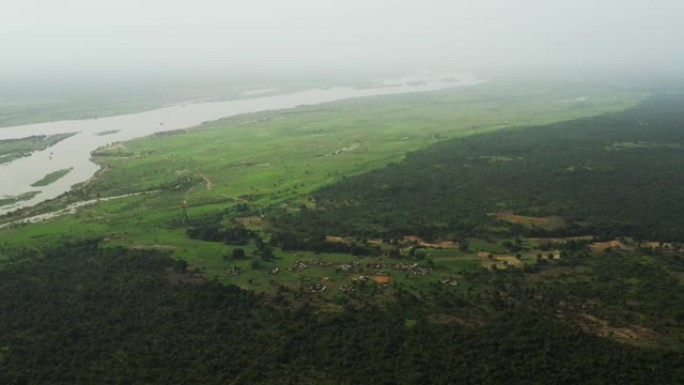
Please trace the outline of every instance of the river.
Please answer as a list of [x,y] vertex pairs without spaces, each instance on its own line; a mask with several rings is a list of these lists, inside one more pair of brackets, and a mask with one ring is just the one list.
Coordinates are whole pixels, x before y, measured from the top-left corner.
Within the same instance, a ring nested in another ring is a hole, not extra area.
[[[112,143],[148,136],[156,133],[193,127],[205,122],[239,114],[291,108],[303,105],[312,105],[352,98],[438,90],[448,88],[476,85],[482,81],[468,74],[439,74],[382,81],[372,88],[337,87],[324,89],[312,89],[293,93],[227,101],[178,104],[144,112],[94,119],[61,121],[0,128],[0,140],[28,137],[34,135],[49,135],[61,133],[77,133],[72,136],[43,151],[37,151],[28,156],[0,165],[0,197],[12,197],[31,191],[41,191],[31,199],[0,207],[0,215],[24,207],[28,207],[58,196],[67,191],[75,184],[87,181],[99,170],[99,166],[91,161],[91,152]],[[70,168],[71,172],[50,185],[42,187],[29,186],[53,171]],[[106,135],[100,134],[108,131],[116,131]]]

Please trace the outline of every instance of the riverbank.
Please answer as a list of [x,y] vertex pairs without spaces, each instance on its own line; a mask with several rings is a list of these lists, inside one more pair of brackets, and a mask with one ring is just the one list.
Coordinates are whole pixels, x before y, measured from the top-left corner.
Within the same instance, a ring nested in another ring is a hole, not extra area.
[[[6,182],[0,186],[0,196],[16,196],[32,190],[31,184],[48,174],[60,170],[71,168],[71,172],[56,182],[42,188],[35,197],[0,209],[0,215],[23,207],[28,207],[63,194],[76,184],[86,181],[93,176],[99,167],[90,160],[92,151],[115,142],[122,142],[159,133],[194,127],[206,121],[212,121],[223,117],[269,110],[277,110],[361,97],[431,91],[454,87],[475,85],[482,81],[468,75],[461,75],[459,82],[442,75],[433,77],[425,77],[422,83],[410,82],[365,89],[345,88],[313,89],[285,95],[276,95],[222,102],[213,102],[177,105],[140,113],[98,119],[54,122],[0,129],[0,140],[50,133],[73,132],[77,134],[52,146],[49,150],[37,151],[28,156],[0,166],[0,179]],[[110,135],[98,135],[104,131],[110,131]]]

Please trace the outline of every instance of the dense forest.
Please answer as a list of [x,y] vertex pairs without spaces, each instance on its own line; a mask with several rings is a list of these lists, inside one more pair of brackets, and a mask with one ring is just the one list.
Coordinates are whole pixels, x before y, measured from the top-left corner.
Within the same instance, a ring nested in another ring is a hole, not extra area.
[[517,128],[442,142],[423,150],[408,154],[402,162],[327,186],[314,193],[311,198],[312,205],[294,214],[290,211],[276,209],[273,220],[280,228],[297,233],[311,229],[337,235],[353,235],[359,238],[374,237],[392,237],[414,234],[427,238],[442,237],[457,237],[491,222],[492,214],[506,210],[529,216],[561,216],[568,225],[559,235],[608,231],[613,235],[628,235],[643,239],[667,241],[681,240],[684,235],[684,178],[680,177],[684,166],[684,96],[676,93],[654,97],[627,111],[537,127]]
[[[200,279],[183,264],[157,252],[100,248],[97,240],[67,243],[61,248],[46,250],[2,250],[12,258],[0,271],[0,382],[4,384],[151,384],[225,384],[274,383],[283,384],[402,384],[428,383],[433,384],[473,383],[484,384],[580,384],[632,383],[671,384],[683,381],[682,352],[629,346],[585,334],[579,329],[555,322],[523,301],[496,307],[474,318],[477,322],[460,322],[459,316],[433,318],[434,309],[419,298],[399,291],[392,304],[349,307],[340,312],[312,308],[306,298],[284,303],[234,287]],[[513,273],[482,271],[475,279],[497,281],[503,286],[516,280]],[[482,313],[466,300],[440,301],[440,311],[460,313],[464,307]]]

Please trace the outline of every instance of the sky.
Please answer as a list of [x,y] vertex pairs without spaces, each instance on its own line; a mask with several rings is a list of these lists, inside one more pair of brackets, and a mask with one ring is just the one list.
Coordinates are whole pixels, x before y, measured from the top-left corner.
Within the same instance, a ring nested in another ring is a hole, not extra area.
[[595,71],[662,72],[676,72],[684,68],[684,49],[680,46],[684,33],[684,0],[316,0],[5,0],[0,6],[0,79],[11,79],[90,76],[153,76],[163,74],[265,74],[310,71],[314,72],[452,70]]

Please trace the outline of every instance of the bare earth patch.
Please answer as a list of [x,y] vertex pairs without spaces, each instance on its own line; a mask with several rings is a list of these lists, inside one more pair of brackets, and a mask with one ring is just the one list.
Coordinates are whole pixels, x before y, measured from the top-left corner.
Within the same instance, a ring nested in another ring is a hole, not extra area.
[[170,250],[177,249],[177,247],[175,246],[163,245],[134,245],[129,247],[130,249],[137,250]]
[[201,178],[205,181],[205,183],[207,190],[211,190],[213,186],[213,184],[211,180],[204,174],[199,174]]
[[446,314],[433,314],[428,317],[429,321],[437,324],[448,325],[462,326],[469,327],[482,326],[482,323],[474,320],[469,320],[465,318],[458,316]]
[[528,240],[536,245],[539,245],[547,243],[561,243],[571,241],[592,240],[594,237],[590,235],[585,236],[561,237],[539,238],[528,238]]
[[244,226],[257,226],[262,224],[262,218],[257,216],[251,216],[249,217],[242,217],[236,218],[237,222]]
[[646,242],[641,244],[643,246],[654,249],[662,248],[665,249],[673,249],[673,247],[672,243],[651,242]]
[[[460,244],[449,241],[428,242],[417,236],[404,236],[399,243],[400,246],[415,245],[428,248],[443,249],[457,249]],[[354,240],[338,236],[326,235],[326,241],[336,243],[343,243],[350,244]],[[380,246],[385,245],[382,239],[371,239],[366,242],[371,245]]]
[[540,228],[546,230],[553,230],[565,227],[566,223],[564,219],[557,216],[541,217],[537,217],[517,215],[510,211],[503,211],[496,214],[497,219],[505,222],[517,224],[530,228]]
[[599,242],[595,242],[591,244],[592,251],[597,252],[603,252],[607,249],[618,250],[622,250],[629,251],[634,250],[634,248],[618,240],[611,240],[613,241]]
[[372,276],[371,279],[377,283],[381,284],[385,284],[390,282],[390,277],[388,276]]
[[619,327],[611,326],[608,321],[599,318],[589,314],[584,313],[579,315],[581,319],[580,322],[580,326],[588,332],[601,337],[613,338],[618,340],[629,341],[652,341],[657,337],[656,333],[650,329],[640,325],[631,325],[624,327]]
[[427,242],[421,238],[417,236],[404,236],[403,239],[406,242],[410,243],[414,243],[419,246],[433,248],[450,249],[454,249],[458,248],[458,243],[451,242],[449,241]]
[[169,272],[168,277],[169,282],[174,285],[186,284],[197,285],[201,285],[205,283],[205,279],[203,275],[199,273],[187,272],[183,273],[177,272]]
[[326,235],[325,239],[326,239],[327,242],[338,243],[347,243],[347,241],[342,237],[338,236]]

